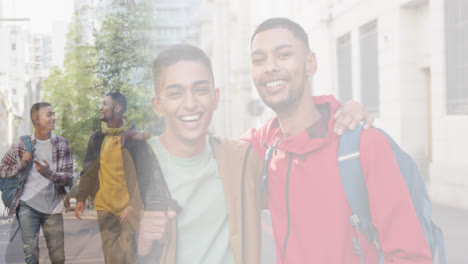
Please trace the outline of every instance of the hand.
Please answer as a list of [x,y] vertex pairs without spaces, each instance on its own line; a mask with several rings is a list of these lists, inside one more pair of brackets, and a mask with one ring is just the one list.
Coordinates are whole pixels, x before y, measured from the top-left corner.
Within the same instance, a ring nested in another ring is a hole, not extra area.
[[133,206],[129,205],[123,210],[120,216],[120,223],[123,224],[127,223],[134,215],[134,211],[135,211]]
[[80,201],[76,203],[75,208],[75,217],[80,220],[81,220],[80,214],[81,212],[81,216],[83,215],[84,207],[84,203]]
[[27,166],[27,164],[31,162],[33,157],[32,158],[32,154],[29,152],[25,152],[22,157],[22,159],[21,170],[25,169]]
[[47,161],[46,160],[42,160],[42,162],[37,160],[33,160],[35,164],[36,171],[40,173],[41,174],[43,174],[48,171],[49,167],[49,165]]
[[70,197],[67,195],[69,194],[65,195],[62,199],[64,206],[66,210],[67,212],[70,207]]
[[146,256],[150,251],[152,247],[154,241],[161,241],[164,237],[169,221],[176,217],[176,212],[172,211],[165,212],[161,211],[145,211],[141,219],[139,229],[137,240],[137,244],[138,252],[141,256]]
[[349,100],[351,101],[346,102],[343,107],[336,111],[334,118],[335,119],[335,123],[333,131],[339,135],[342,135],[347,127],[351,130],[355,129],[360,121],[365,121],[363,128],[367,129],[373,125],[374,121],[374,116],[368,112],[366,108],[362,105],[354,100]]
[[151,137],[151,135],[149,132],[145,131],[132,130],[128,130],[121,133],[121,147],[123,148],[125,145],[126,140],[130,139],[132,140],[143,141]]

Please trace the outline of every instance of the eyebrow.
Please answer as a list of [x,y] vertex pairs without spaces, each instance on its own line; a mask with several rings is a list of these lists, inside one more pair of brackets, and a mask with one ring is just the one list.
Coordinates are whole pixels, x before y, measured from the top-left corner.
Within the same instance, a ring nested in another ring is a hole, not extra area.
[[[170,84],[166,86],[165,90],[174,89],[183,89],[183,86],[179,84]],[[211,83],[207,80],[200,80],[195,82],[194,82],[192,86],[195,86],[208,84]]]
[[[275,52],[282,49],[287,48],[292,48],[292,45],[288,44],[282,44],[278,46],[273,49],[274,52],[275,50]],[[264,53],[263,51],[259,50],[254,50],[251,55],[251,56],[256,55],[263,55]]]
[[183,86],[179,84],[170,84],[166,86],[165,89],[165,90],[174,89],[183,89]]
[[202,85],[211,83],[207,80],[198,80],[200,81],[196,81],[193,85],[194,86]]

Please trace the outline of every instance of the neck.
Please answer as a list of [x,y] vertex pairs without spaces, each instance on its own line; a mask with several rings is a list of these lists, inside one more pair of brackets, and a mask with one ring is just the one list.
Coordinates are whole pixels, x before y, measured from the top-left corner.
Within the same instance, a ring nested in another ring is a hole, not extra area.
[[51,138],[51,131],[47,130],[39,129],[36,128],[34,134],[36,139],[43,140],[47,140]]
[[122,126],[123,125],[123,121],[122,118],[112,118],[112,119],[106,122],[108,127],[111,128],[118,128]]
[[291,107],[283,109],[280,111],[276,111],[281,129],[283,134],[284,138],[295,136],[301,133],[311,125],[321,118],[320,112],[317,109],[309,95],[304,94],[304,95],[298,103],[291,106]]
[[160,136],[160,140],[164,147],[173,155],[177,157],[184,158],[192,158],[200,154],[204,149],[207,143],[206,141],[206,137],[202,137],[202,139],[192,142],[184,141],[179,139],[171,133],[165,133]]

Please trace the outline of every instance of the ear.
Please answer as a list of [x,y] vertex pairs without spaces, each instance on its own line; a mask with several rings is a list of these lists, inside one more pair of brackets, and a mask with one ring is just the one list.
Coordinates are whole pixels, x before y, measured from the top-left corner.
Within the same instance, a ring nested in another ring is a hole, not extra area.
[[119,114],[121,112],[122,108],[122,106],[118,104],[115,104],[113,111],[115,114]]
[[317,69],[316,57],[314,53],[313,52],[309,52],[306,58],[306,72],[307,76],[311,77],[316,73]]
[[215,88],[215,107],[214,109],[216,110],[218,108],[220,95],[220,90],[219,88]]
[[162,106],[160,97],[154,96],[151,99],[151,101],[153,109],[158,116],[160,117],[164,117],[164,113],[163,108]]
[[36,126],[37,123],[38,125],[39,121],[39,116],[38,112],[37,112],[33,114],[31,120],[33,124],[33,126]]

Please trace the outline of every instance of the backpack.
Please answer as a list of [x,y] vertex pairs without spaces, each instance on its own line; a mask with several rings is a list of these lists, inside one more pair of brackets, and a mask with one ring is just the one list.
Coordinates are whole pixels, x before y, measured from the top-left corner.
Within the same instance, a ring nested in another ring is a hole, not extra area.
[[[0,186],[1,196],[3,203],[5,207],[11,209],[14,204],[14,200],[19,189],[22,183],[25,179],[28,174],[30,169],[32,166],[32,162],[27,164],[27,167],[21,172],[19,172],[17,176],[21,174],[19,177],[7,178],[0,179]],[[21,136],[21,140],[25,143],[25,151],[30,152],[33,157],[34,152],[34,148],[30,139],[29,136]]]
[[[363,264],[364,262],[360,246],[360,232],[362,232],[368,241],[374,244],[379,257],[379,264],[384,264],[384,255],[379,243],[378,232],[373,224],[370,210],[368,193],[366,184],[363,175],[359,155],[359,143],[362,127],[360,124],[355,130],[346,130],[341,137],[338,149],[338,162],[341,179],[346,196],[353,213],[350,219],[350,223],[357,230],[358,237],[352,239],[353,246],[355,251],[361,258],[361,263]],[[380,129],[377,129],[389,140],[395,157],[398,163],[399,168],[411,196],[412,202],[434,259],[437,250],[439,253],[439,264],[445,264],[446,260],[443,235],[442,230],[432,221],[431,214],[431,203],[426,190],[424,180],[411,156],[402,150],[387,133]]]

